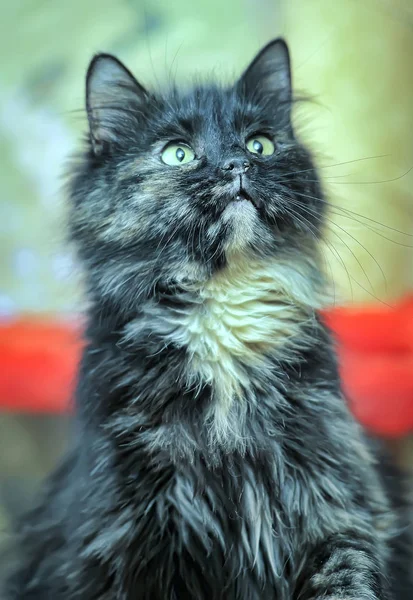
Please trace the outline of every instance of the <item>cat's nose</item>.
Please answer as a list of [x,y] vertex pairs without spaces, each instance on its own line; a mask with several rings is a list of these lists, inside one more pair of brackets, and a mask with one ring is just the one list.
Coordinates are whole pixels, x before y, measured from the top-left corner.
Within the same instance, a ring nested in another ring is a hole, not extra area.
[[234,158],[224,162],[220,167],[221,170],[225,172],[234,176],[240,175],[246,172],[250,168],[250,164],[248,160],[238,158]]

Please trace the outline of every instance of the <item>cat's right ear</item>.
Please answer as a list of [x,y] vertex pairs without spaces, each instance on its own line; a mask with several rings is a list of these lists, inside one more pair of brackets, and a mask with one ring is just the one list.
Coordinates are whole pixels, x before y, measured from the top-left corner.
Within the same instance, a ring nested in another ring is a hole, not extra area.
[[291,69],[289,51],[287,44],[282,38],[277,38],[266,45],[257,55],[241,77],[239,81],[244,92],[248,94],[253,95],[260,91],[265,95],[277,95],[279,101],[289,105],[291,102],[292,93],[291,86]]
[[89,124],[90,138],[94,152],[99,156],[112,142],[116,141],[119,125],[129,112],[147,100],[148,94],[141,84],[137,81],[127,68],[114,56],[107,54],[98,54],[92,60],[87,71],[86,82],[86,107]]

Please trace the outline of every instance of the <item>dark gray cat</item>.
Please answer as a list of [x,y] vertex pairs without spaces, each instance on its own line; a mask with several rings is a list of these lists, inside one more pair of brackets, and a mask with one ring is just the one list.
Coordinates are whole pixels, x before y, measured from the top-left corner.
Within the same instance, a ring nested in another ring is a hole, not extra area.
[[77,427],[68,458],[50,480],[43,501],[22,527],[20,570],[9,582],[8,598],[30,600],[387,600],[398,585],[398,597],[413,598],[413,592],[403,580],[403,562],[393,552],[400,525],[368,446],[343,401],[330,335],[317,313],[327,296],[319,263],[326,205],[311,157],[295,136],[290,119],[292,102],[288,48],[281,39],[266,45],[234,86],[202,85],[186,91],[147,92],[118,60],[105,54],[94,57],[87,75],[87,106],[90,128],[87,148],[70,177],[71,234],[85,269],[90,305],[86,338],[77,391]]

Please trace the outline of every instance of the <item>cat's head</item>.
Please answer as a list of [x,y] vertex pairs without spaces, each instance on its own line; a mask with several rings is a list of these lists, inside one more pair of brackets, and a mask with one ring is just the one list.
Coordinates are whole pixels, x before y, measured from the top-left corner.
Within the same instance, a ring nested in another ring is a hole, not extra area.
[[159,288],[203,282],[234,261],[284,259],[293,263],[316,255],[324,211],[317,174],[307,151],[295,138],[291,121],[292,98],[289,54],[285,42],[276,39],[262,50],[234,85],[226,87],[216,84],[198,85],[188,90],[173,88],[160,93],[148,92],[116,58],[101,54],[92,59],[87,75],[86,98],[89,126],[88,150],[71,179],[71,230],[87,269],[93,289],[117,303],[132,306],[135,301]]

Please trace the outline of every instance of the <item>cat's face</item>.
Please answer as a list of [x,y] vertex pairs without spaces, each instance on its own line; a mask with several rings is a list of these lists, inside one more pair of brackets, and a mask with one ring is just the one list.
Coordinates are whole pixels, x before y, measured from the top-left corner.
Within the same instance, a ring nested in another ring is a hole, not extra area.
[[188,91],[173,90],[164,94],[149,94],[115,58],[101,54],[92,61],[87,78],[87,104],[90,127],[90,150],[72,180],[72,231],[94,280],[102,293],[147,294],[157,287],[204,281],[238,256],[267,259],[278,255],[293,256],[314,250],[322,222],[323,208],[317,176],[307,151],[295,140],[290,120],[291,100],[288,50],[283,42],[275,41],[262,50],[235,86],[226,88],[216,85],[198,86]]

